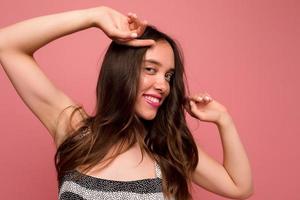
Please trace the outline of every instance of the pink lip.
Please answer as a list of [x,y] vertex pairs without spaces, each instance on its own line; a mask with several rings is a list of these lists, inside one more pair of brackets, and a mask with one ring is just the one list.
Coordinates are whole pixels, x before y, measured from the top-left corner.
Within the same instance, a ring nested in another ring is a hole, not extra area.
[[149,100],[145,98],[145,101],[153,107],[157,108],[158,107],[160,106],[160,103],[152,102]]
[[[152,106],[152,107],[157,108],[160,106],[160,102],[153,102],[151,101],[146,98],[144,98],[146,102]],[[161,97],[157,95],[150,94],[146,94],[142,96],[151,96],[157,98],[161,101]]]

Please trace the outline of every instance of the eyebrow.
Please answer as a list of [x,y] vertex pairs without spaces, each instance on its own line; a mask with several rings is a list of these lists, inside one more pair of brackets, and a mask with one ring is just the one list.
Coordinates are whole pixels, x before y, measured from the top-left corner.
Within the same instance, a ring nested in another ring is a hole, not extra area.
[[[154,59],[144,59],[143,62],[147,62],[160,66],[162,66],[162,64],[158,61]],[[170,71],[174,72],[175,70],[176,69],[172,68],[168,71]]]

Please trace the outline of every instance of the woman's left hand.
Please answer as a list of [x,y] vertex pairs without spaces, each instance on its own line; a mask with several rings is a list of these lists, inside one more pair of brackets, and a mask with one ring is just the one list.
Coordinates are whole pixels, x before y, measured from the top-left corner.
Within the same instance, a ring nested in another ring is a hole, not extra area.
[[144,32],[149,23],[145,20],[141,21],[136,14],[132,13],[128,13],[127,16],[123,14],[118,11],[106,6],[102,6],[89,9],[91,13],[92,19],[94,26],[98,27],[111,39],[120,44],[132,46],[139,46],[137,47],[146,46],[150,46],[156,43],[151,39],[138,39]]
[[209,94],[205,93],[201,93],[187,97],[187,102],[185,106],[185,108],[190,115],[202,121],[217,123],[221,123],[220,122],[223,117],[223,116],[228,115],[227,110],[225,107],[211,97]]

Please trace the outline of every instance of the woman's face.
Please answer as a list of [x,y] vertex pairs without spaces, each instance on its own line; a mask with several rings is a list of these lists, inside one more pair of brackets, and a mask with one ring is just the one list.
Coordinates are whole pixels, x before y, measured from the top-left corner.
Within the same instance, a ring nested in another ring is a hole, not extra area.
[[135,105],[135,111],[138,116],[146,120],[150,120],[154,119],[159,108],[162,104],[165,99],[169,94],[170,90],[170,81],[172,78],[174,71],[174,56],[172,48],[168,42],[164,41],[157,41],[155,45],[151,46],[147,51],[142,62],[139,83],[137,99]]

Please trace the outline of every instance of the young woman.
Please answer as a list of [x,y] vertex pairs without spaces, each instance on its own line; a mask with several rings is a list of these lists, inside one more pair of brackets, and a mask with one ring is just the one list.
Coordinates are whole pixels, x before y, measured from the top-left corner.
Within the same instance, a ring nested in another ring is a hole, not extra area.
[[[238,199],[244,199],[250,196],[252,192],[251,172],[248,159],[233,122],[225,107],[205,93],[186,95],[184,83],[184,69],[181,54],[175,42],[168,36],[152,26],[148,26],[146,21],[140,21],[135,14],[130,13],[126,16],[108,7],[98,7],[81,10],[77,10],[34,18],[0,29],[0,61],[5,71],[21,98],[49,131],[57,147],[55,161],[59,184],[59,199],[175,199],[182,200],[191,199],[190,188],[191,181],[210,191],[223,196]],[[50,82],[38,66],[32,55],[41,47],[58,38],[91,27],[100,28],[112,41],[103,60],[97,84],[97,103],[94,115],[88,115],[82,106],[78,105]],[[194,117],[202,121],[215,123],[219,130],[224,150],[223,166],[206,154],[194,140],[186,124],[184,110]]]

